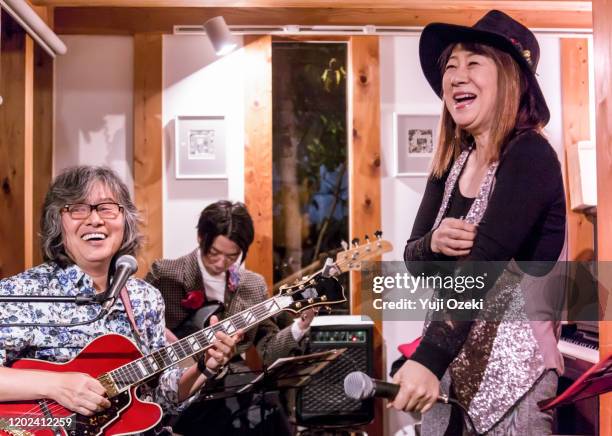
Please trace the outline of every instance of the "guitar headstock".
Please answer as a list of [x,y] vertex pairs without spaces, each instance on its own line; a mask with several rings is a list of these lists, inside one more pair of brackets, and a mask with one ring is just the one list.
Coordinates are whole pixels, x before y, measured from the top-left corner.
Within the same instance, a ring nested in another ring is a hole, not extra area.
[[392,250],[393,246],[389,241],[383,240],[381,231],[374,232],[375,238],[372,242],[367,234],[364,243],[360,245],[359,239],[353,239],[351,243],[351,248],[347,245],[345,250],[338,253],[335,261],[335,265],[342,273],[351,270],[360,270],[362,262],[374,258]]
[[294,313],[298,313],[311,308],[324,306],[325,307],[347,301],[346,297],[344,293],[344,289],[335,277],[325,277],[319,273],[311,276],[293,285],[286,285],[280,288],[280,295],[275,298],[286,299],[283,305],[284,309]]
[[281,286],[279,290],[279,297],[285,299],[284,309],[297,313],[310,308],[320,306],[327,306],[344,302],[346,299],[343,288],[335,278],[342,273],[351,270],[359,270],[362,262],[377,257],[384,253],[392,250],[392,244],[388,241],[382,240],[382,232],[377,231],[372,242],[366,234],[365,243],[359,245],[359,240],[355,239],[352,242],[352,248],[346,246],[344,251],[338,253],[334,262],[325,265],[323,269],[294,283]]

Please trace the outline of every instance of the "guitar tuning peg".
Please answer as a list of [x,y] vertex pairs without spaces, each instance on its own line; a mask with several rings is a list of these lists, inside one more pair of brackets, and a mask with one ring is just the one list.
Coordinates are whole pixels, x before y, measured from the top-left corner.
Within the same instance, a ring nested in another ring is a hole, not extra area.
[[366,252],[370,252],[372,249],[370,242],[369,234],[368,236],[366,233],[365,238],[365,248]]
[[351,242],[353,246],[357,247],[358,246],[360,241],[359,238],[354,238]]
[[327,311],[328,314],[331,314],[332,310],[332,307],[330,306],[326,306],[324,307],[325,311]]
[[374,234],[377,239],[381,239],[382,237],[383,232],[380,230],[378,230],[374,232]]
[[341,245],[344,251],[348,250],[349,246],[349,245],[346,241],[342,240],[341,243]]

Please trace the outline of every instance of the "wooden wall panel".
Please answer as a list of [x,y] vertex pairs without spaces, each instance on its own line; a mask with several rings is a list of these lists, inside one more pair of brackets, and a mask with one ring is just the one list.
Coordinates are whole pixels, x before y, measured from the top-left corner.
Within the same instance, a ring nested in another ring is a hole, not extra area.
[[134,159],[133,164],[135,201],[144,221],[141,229],[146,238],[144,246],[139,257],[139,276],[143,277],[153,261],[163,256],[163,196],[162,189],[163,177],[162,139],[163,135],[162,116],[162,34],[136,34],[134,38]]
[[32,263],[32,219],[31,200],[26,197],[27,189],[31,189],[32,138],[31,134],[32,118],[32,42],[26,34],[6,13],[1,12],[1,39],[2,55],[0,59],[0,94],[4,100],[0,108],[0,238],[2,242],[0,250],[0,277],[6,277],[23,271],[27,265]]
[[[611,83],[612,71],[612,25],[612,2],[608,0],[593,0],[593,7],[596,114],[596,143],[597,165],[598,203],[597,213],[598,247],[598,256],[600,261],[612,261],[612,194],[612,127],[612,87]],[[606,275],[600,279],[604,286],[600,286],[600,303],[605,321],[600,322],[600,355],[604,356],[612,352],[612,294],[610,266],[607,265],[598,269]],[[600,435],[605,436],[612,436],[612,392],[601,398],[600,407]]]
[[577,141],[590,139],[589,122],[589,91],[588,68],[588,39],[564,38],[560,40],[561,48],[561,63],[563,134],[564,147],[566,151],[565,158],[564,175],[568,216],[568,254],[570,260],[592,260],[594,256],[594,248],[593,225],[583,213],[573,212],[570,207],[570,190],[568,172],[568,148]]
[[[362,7],[347,8],[343,7],[252,7],[151,7],[147,8],[129,7],[59,7],[55,9],[55,32],[62,34],[132,34],[142,32],[155,32],[172,33],[173,25],[200,25],[210,18],[221,14],[229,25],[285,25],[289,24],[310,25],[359,25],[370,24],[382,26],[422,26],[435,21],[471,25],[491,8],[491,2],[483,2],[474,1],[469,8],[464,4],[452,7],[452,2],[446,2],[445,7],[435,7],[439,2],[431,2],[424,8],[422,2],[392,8]],[[562,8],[563,2],[514,2],[512,7],[503,9],[529,27],[540,28],[548,27],[557,28],[591,28],[592,20],[589,2],[572,2],[571,7]]]
[[24,185],[23,199],[24,205],[24,268],[31,268],[34,264],[34,241],[36,238],[36,232],[34,226],[34,212],[33,191],[35,175],[33,169],[34,152],[33,145],[33,134],[34,122],[33,117],[34,105],[34,101],[33,97],[34,93],[33,85],[34,69],[34,42],[27,34],[25,38],[24,63],[24,128],[23,135],[24,165],[23,169]]
[[245,60],[244,68],[250,72],[245,77],[245,187],[245,203],[255,223],[255,240],[250,248],[246,263],[247,268],[263,275],[271,294],[273,286],[273,225],[272,208],[273,204],[272,193],[272,145],[273,139],[272,120],[272,39],[269,35],[260,37],[247,37],[244,42]]
[[[353,36],[349,41],[348,99],[349,165],[349,232],[352,237],[358,237],[363,241],[364,235],[368,233],[372,237],[373,232],[381,228],[381,170],[380,111],[379,39],[375,36]],[[383,372],[384,364],[383,357],[382,322],[375,319],[374,349],[376,378],[385,378]],[[363,314],[360,272],[351,272],[351,314]],[[383,435],[383,403],[377,400],[375,421],[368,428],[368,434]]]
[[34,174],[32,199],[34,236],[33,241],[33,262],[35,266],[43,261],[40,247],[40,241],[37,235],[43,202],[50,183],[52,179],[53,147],[53,60],[39,45],[34,46],[34,77],[33,124],[33,174]]

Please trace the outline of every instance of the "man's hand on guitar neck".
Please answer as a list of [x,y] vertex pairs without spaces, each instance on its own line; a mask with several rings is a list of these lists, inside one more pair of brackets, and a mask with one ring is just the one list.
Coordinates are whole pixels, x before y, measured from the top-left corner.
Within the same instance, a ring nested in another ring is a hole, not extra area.
[[[213,347],[209,348],[205,353],[204,360],[206,371],[216,375],[229,361],[236,353],[236,344],[241,341],[244,335],[243,330],[238,330],[234,335],[230,336],[223,332],[219,331],[214,334],[216,339],[213,343]],[[181,402],[197,392],[202,386],[207,378],[198,368],[197,363],[186,370],[179,382],[178,397],[178,401]],[[213,325],[219,322],[217,316],[212,315],[210,323]]]
[[[219,331],[215,333],[215,337],[214,346],[206,351],[204,359],[206,367],[210,372],[217,373],[222,369],[236,353],[236,344],[241,341],[244,334],[243,330],[238,330],[232,337],[223,332]],[[217,324],[219,321],[217,316],[213,315],[209,324],[213,325]]]
[[297,323],[300,329],[304,332],[309,329],[312,322],[314,318],[318,312],[318,308],[312,308],[303,311],[297,319]]

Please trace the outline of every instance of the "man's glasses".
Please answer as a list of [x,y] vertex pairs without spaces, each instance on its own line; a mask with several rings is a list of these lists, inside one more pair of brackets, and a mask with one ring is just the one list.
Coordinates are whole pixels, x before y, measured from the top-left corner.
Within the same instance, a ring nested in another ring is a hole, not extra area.
[[207,256],[212,260],[217,260],[221,257],[223,257],[226,261],[230,263],[234,263],[237,261],[241,254],[241,252],[233,253],[223,253],[222,251],[218,250],[214,247],[210,247],[210,249],[206,255]]
[[62,210],[68,212],[73,219],[78,220],[85,219],[89,217],[94,209],[100,218],[105,219],[115,219],[123,209],[123,206],[117,203],[111,202],[105,202],[93,205],[91,204],[78,203],[65,205]]

